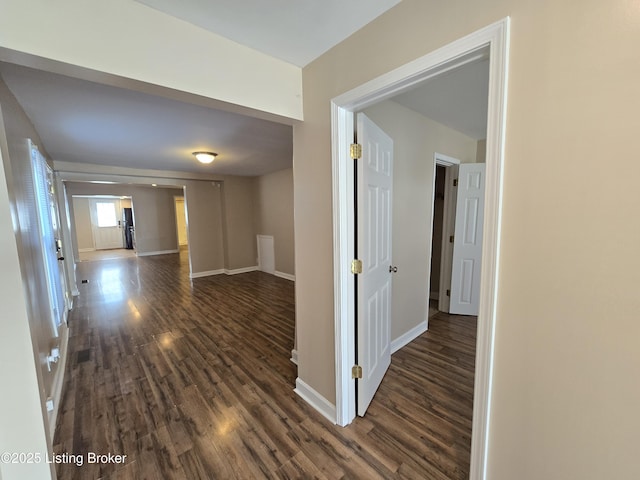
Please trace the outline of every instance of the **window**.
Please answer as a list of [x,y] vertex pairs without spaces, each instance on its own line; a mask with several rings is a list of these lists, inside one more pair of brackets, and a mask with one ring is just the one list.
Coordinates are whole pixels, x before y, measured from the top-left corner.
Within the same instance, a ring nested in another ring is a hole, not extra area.
[[117,222],[115,204],[112,202],[106,203],[100,202],[96,202],[97,219],[98,227],[114,227],[118,225]]

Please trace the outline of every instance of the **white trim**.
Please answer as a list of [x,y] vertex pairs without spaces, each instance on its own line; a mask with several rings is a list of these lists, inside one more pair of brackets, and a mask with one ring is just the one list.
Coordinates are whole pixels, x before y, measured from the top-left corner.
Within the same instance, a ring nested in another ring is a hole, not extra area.
[[243,267],[243,268],[228,270],[230,269],[218,269],[214,270],[191,273],[189,278],[199,278],[203,277],[223,274],[228,275],[234,275],[246,273],[255,271],[259,270],[257,266],[253,266],[249,267]]
[[296,387],[293,391],[302,398],[316,410],[332,423],[335,423],[336,413],[335,406],[311,387],[298,377],[296,380]]
[[190,277],[191,279],[204,277],[209,276],[217,275],[225,273],[225,269],[218,269],[216,270],[205,271],[192,273],[191,272]]
[[334,333],[335,337],[336,399],[336,424],[343,426],[349,424],[355,417],[355,388],[352,376],[346,374],[355,363],[355,317],[355,294],[351,272],[349,266],[354,256],[353,240],[355,224],[352,206],[354,173],[346,151],[346,146],[353,142],[354,114],[333,100],[331,106],[332,120],[332,148],[333,210],[334,238],[333,246],[334,256],[334,312],[335,320]]
[[62,391],[64,380],[64,376],[66,368],[68,349],[69,329],[65,328],[61,337],[61,341],[59,346],[60,352],[60,358],[57,364],[56,372],[53,381],[51,393],[51,397],[54,403],[54,409],[49,415],[49,428],[50,438],[53,443],[57,418],[61,401]]
[[298,353],[296,349],[292,349],[291,353],[291,357],[290,359],[294,364],[298,365]]
[[348,157],[348,145],[352,143],[353,113],[404,91],[427,79],[478,58],[483,58],[487,48],[490,55],[490,73],[488,103],[487,146],[487,180],[486,184],[480,307],[477,335],[476,364],[470,474],[470,480],[486,479],[493,363],[494,329],[495,325],[499,264],[501,214],[506,112],[509,35],[510,21],[508,17],[396,69],[333,99],[331,103],[334,242],[334,289],[336,389],[336,423],[347,426],[355,417],[355,386],[351,376],[351,367],[354,358],[354,299],[353,278],[348,267],[353,255],[353,185],[352,162]]
[[[237,269],[226,269],[216,270],[208,272],[203,272],[192,274],[191,278],[196,278],[196,276],[203,276],[214,275],[223,273],[227,275],[233,275],[246,273],[255,271],[259,271],[259,266],[253,266],[249,267],[245,267]],[[291,281],[295,281],[295,276],[293,275],[277,271],[273,273],[274,276],[289,280]]]
[[460,165],[461,161],[460,160],[453,157],[436,152],[434,154],[434,160],[437,164],[445,166],[456,165]]
[[282,272],[280,272],[276,270],[274,273],[275,276],[281,278],[295,282],[295,275],[290,274]]
[[98,250],[95,248],[79,248],[78,251],[80,253],[92,252]]
[[148,252],[144,252],[142,253],[138,252],[135,254],[139,257],[152,256],[157,255],[172,254],[179,253],[179,249],[173,249],[171,250],[156,251]]
[[227,275],[234,275],[256,271],[260,268],[257,266],[250,266],[252,267],[247,267],[236,269],[231,270],[227,269],[224,269],[223,273]]
[[394,353],[408,344],[427,331],[428,331],[428,321],[424,320],[414,327],[402,335],[391,342],[391,353]]

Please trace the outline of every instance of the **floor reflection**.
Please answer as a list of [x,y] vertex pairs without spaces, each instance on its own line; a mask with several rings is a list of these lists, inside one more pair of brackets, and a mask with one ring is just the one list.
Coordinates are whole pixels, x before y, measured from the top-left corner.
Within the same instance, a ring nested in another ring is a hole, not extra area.
[[118,265],[102,269],[100,273],[100,289],[103,301],[108,303],[121,302],[125,299],[125,293],[122,281],[122,267]]

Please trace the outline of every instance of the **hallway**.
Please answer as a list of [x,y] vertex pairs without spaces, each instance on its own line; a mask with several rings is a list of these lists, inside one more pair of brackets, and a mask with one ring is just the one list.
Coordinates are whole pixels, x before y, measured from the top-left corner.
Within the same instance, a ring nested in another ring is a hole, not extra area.
[[83,455],[86,460],[88,453],[127,455],[123,463],[89,464],[60,463],[57,467],[58,479],[90,479],[363,478],[468,478],[476,321],[471,317],[451,317],[440,313],[431,319],[431,330],[393,356],[392,365],[365,418],[359,418],[347,428],[335,427],[294,394],[296,367],[290,360],[294,334],[294,283],[260,272],[189,280],[187,255],[185,250],[179,254],[78,263],[78,278],[89,282],[79,285],[80,293],[70,319],[69,355],[61,405],[54,440],[54,453]]

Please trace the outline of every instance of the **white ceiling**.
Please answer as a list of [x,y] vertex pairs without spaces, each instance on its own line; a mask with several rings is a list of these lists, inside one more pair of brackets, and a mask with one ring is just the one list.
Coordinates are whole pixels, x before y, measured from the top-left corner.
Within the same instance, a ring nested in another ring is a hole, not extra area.
[[303,67],[401,1],[399,0],[216,0],[135,0],[141,3],[249,47],[298,66]]
[[[0,74],[31,120],[40,136],[45,149],[54,160],[146,169],[181,171],[227,175],[261,175],[292,166],[292,130],[291,126],[105,85],[9,64],[0,64]],[[220,154],[213,164],[205,166],[198,163],[191,153],[197,150],[213,151]]]
[[477,140],[486,139],[489,72],[489,60],[485,59],[467,64],[435,77],[422,84],[417,88],[392,98],[397,102],[408,108]]

